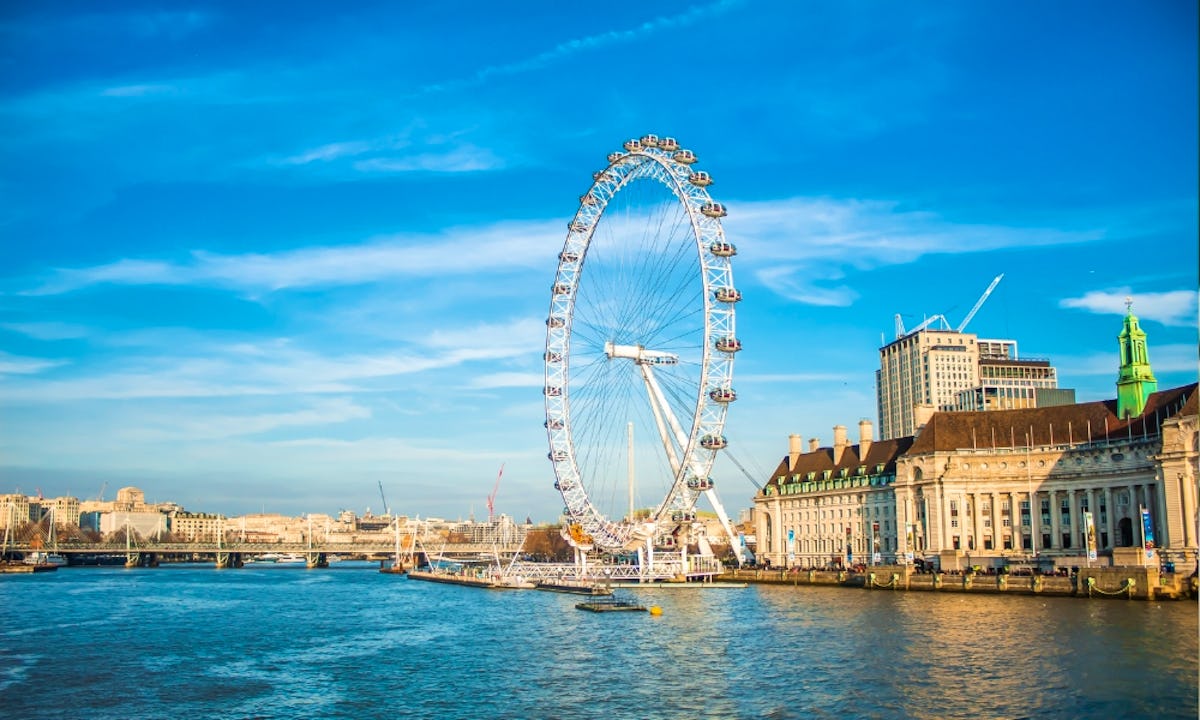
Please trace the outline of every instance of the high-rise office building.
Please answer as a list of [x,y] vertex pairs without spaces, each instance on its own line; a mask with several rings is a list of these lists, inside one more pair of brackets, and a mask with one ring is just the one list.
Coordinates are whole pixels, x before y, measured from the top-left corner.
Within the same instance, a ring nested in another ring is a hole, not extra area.
[[1058,391],[1056,371],[1047,360],[1022,360],[1017,358],[1017,341],[980,339],[975,334],[946,329],[923,329],[898,338],[880,349],[880,368],[876,373],[877,404],[881,440],[915,435],[935,411],[1012,409],[1056,405],[1074,402],[1073,391]]

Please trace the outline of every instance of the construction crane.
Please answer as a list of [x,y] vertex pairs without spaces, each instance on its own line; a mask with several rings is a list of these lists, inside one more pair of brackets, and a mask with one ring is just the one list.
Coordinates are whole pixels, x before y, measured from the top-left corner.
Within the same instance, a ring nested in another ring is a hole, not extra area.
[[381,481],[378,481],[379,489],[381,496],[381,498],[385,512],[385,515],[389,516],[391,515],[390,508],[387,502],[384,494],[384,490]]
[[488,513],[488,519],[489,523],[494,521],[494,501],[497,494],[504,467],[502,462],[492,493],[487,498],[486,502]]
[[967,325],[973,318],[1003,277],[1003,272],[1000,275],[996,276],[988,287],[956,329],[955,332],[962,332]]

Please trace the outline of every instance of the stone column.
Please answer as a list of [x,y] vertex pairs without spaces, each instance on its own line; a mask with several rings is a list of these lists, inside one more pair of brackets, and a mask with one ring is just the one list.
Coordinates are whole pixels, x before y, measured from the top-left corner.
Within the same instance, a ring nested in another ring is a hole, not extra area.
[[1180,473],[1176,473],[1176,477],[1172,479],[1164,478],[1164,482],[1178,482],[1178,491],[1182,499],[1183,519],[1183,529],[1184,547],[1195,548],[1197,544],[1197,539],[1195,535],[1195,499],[1192,493],[1188,491],[1187,477]]
[[1176,538],[1171,538],[1168,529],[1170,525],[1167,521],[1167,513],[1164,489],[1156,483],[1148,486],[1154,498],[1154,523],[1156,531],[1156,543],[1158,547],[1178,547],[1181,545]]
[[1029,500],[1030,512],[1031,544],[1031,551],[1036,554],[1041,546],[1040,527],[1040,493],[1034,491],[1026,493]]
[[1116,547],[1115,540],[1114,522],[1115,508],[1114,502],[1115,498],[1111,486],[1106,486],[1101,489],[1104,496],[1105,514],[1105,528],[1108,538],[1108,543],[1107,548],[1111,548]]
[[1010,528],[1013,540],[1013,551],[1019,553],[1024,553],[1026,550],[1023,543],[1023,534],[1021,521],[1020,502],[1020,493],[1016,492],[1008,492],[1010,507],[1010,518],[1011,526]]
[[1051,548],[1057,550],[1062,549],[1060,523],[1061,525],[1061,514],[1057,497],[1058,491],[1050,490],[1047,493],[1049,501],[1051,524]]
[[974,545],[972,552],[977,553],[981,552],[983,548],[983,529],[981,519],[981,513],[980,502],[983,495],[976,493],[971,493],[972,519],[972,534]]
[[1066,532],[1070,535],[1070,546],[1074,550],[1079,547],[1079,529],[1085,525],[1080,522],[1079,511],[1079,491],[1069,490],[1067,498],[1067,505],[1070,510],[1070,522]]
[[992,492],[990,494],[993,550],[997,555],[1003,551],[1003,534],[1002,519],[1000,502],[1000,493]]

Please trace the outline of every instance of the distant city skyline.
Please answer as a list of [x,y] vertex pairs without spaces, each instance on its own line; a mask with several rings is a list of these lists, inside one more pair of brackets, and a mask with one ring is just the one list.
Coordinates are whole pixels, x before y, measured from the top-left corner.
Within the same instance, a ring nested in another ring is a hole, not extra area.
[[591,176],[626,139],[648,133],[676,137],[716,180],[709,192],[728,208],[725,236],[737,245],[739,353],[727,426],[731,454],[716,463],[717,490],[734,518],[787,451],[789,433],[831,441],[832,427],[877,419],[874,382],[879,346],[893,339],[896,313],[909,328],[938,313],[957,326],[995,275],[1005,276],[967,328],[981,338],[1016,339],[1021,356],[1048,357],[1080,402],[1116,397],[1118,338],[1127,295],[1148,336],[1150,362],[1161,389],[1194,382],[1197,375],[1197,9],[1195,3],[795,3],[723,1],[685,6],[623,2],[515,14],[475,1],[443,5],[364,3],[340,13],[319,5],[136,2],[8,5],[0,20],[0,491],[90,499],[128,485],[191,510],[226,514],[381,511],[380,482],[394,513],[479,518],[503,464],[495,512],[549,522],[560,512],[543,426],[543,341],[557,254]]

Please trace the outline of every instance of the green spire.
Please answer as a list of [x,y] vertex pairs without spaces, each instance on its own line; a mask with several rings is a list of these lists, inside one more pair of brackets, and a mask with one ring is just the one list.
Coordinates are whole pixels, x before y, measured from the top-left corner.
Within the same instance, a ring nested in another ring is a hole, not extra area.
[[1126,298],[1127,312],[1122,330],[1118,337],[1120,349],[1120,368],[1117,383],[1117,413],[1119,418],[1123,419],[1140,415],[1144,409],[1148,396],[1157,390],[1157,382],[1153,374],[1149,363],[1145,332],[1140,329],[1137,318],[1132,312],[1132,298]]

